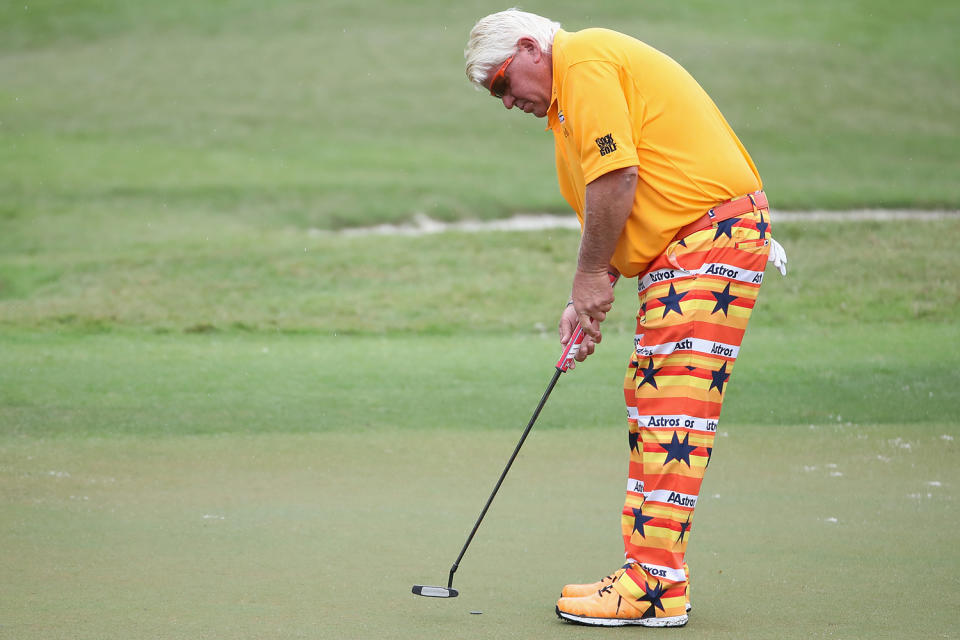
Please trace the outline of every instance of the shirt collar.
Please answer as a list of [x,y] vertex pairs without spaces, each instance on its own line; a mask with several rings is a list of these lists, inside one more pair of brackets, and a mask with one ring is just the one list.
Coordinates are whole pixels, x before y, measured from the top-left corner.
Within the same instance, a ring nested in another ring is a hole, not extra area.
[[552,86],[551,103],[547,112],[547,125],[546,130],[550,130],[556,128],[559,124],[558,92],[560,71],[565,65],[565,58],[563,47],[569,34],[560,28],[557,32],[554,38],[551,52],[552,62]]

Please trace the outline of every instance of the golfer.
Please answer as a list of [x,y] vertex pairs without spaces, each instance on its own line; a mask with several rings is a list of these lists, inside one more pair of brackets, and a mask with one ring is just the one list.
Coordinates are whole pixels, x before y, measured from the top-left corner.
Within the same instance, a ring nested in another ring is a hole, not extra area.
[[554,140],[559,190],[578,216],[582,231],[570,300],[559,321],[560,342],[566,344],[579,321],[587,335],[576,359],[583,361],[601,340],[600,326],[615,299],[607,273],[638,279],[639,305],[634,344],[623,380],[630,446],[626,497],[621,519],[626,564],[597,583],[565,585],[555,610],[563,620],[590,625],[682,626],[688,621],[690,573],[685,558],[702,480],[712,453],[723,399],[769,259],[785,275],[786,255],[772,238],[769,206],[758,171],[747,152],[706,92],[679,64],[661,52],[627,35],[600,28],[568,33],[547,18],[513,9],[486,16],[473,27],[465,53],[467,77],[505,105],[545,119]]

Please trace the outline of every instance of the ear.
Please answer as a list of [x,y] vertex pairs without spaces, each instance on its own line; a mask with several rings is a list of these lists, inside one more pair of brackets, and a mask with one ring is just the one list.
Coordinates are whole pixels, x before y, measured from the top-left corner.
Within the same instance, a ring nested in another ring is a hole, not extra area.
[[528,36],[524,36],[518,39],[517,44],[518,50],[527,52],[531,56],[533,63],[539,63],[543,55],[542,49],[536,40]]

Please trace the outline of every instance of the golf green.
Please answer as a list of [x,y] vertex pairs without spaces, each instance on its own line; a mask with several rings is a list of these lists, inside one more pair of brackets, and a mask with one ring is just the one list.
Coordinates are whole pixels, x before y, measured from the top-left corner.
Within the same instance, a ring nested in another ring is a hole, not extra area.
[[[457,600],[434,600],[411,595],[412,584],[445,584],[447,573],[519,434],[508,431],[358,429],[333,433],[94,438],[5,438],[0,446],[0,538],[5,564],[0,587],[0,638],[417,638],[421,637],[520,638],[583,637],[591,631],[565,625],[554,617],[553,604],[564,582],[597,579],[618,565],[622,551],[618,531],[627,440],[620,428],[534,430],[456,574]],[[946,637],[959,621],[954,556],[958,542],[953,489],[960,479],[956,464],[958,428],[954,425],[724,427],[721,431],[692,534],[693,609],[685,637],[845,638]]]

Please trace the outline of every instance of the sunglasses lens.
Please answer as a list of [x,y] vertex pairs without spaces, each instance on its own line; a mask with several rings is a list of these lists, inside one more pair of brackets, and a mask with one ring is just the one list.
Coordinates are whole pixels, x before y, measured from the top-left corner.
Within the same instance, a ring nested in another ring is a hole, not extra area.
[[495,73],[491,81],[490,87],[490,91],[493,96],[499,99],[501,99],[506,92],[508,87],[508,82],[505,76],[506,70],[509,65],[515,56],[509,56]]
[[498,75],[491,84],[490,90],[494,97],[501,99],[506,92],[507,86],[507,79],[502,75]]

